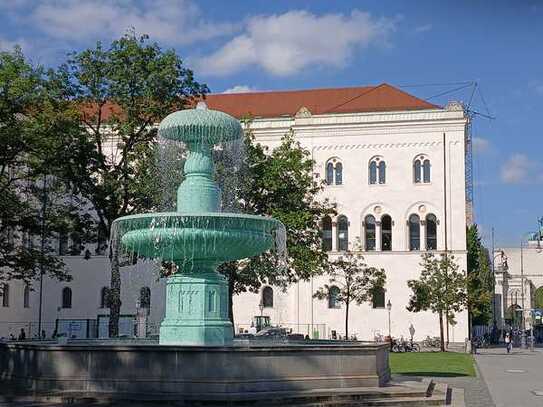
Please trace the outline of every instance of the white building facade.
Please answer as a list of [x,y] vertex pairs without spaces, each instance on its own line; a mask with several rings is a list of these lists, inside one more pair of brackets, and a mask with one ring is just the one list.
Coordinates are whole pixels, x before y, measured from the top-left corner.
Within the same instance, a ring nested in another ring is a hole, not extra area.
[[[419,277],[421,254],[428,250],[453,254],[462,270],[466,270],[466,232],[467,214],[465,170],[467,128],[468,120],[461,106],[453,103],[445,108],[432,105],[387,85],[377,87],[222,95],[210,95],[207,99],[209,108],[222,110],[237,117],[250,113],[253,118],[250,125],[257,141],[272,148],[279,144],[283,135],[292,130],[296,140],[310,152],[315,163],[313,172],[316,179],[327,181],[322,197],[336,203],[338,215],[331,219],[323,219],[324,243],[333,259],[352,247],[360,237],[365,263],[385,270],[387,279],[384,293],[372,303],[351,306],[349,320],[350,333],[364,340],[373,340],[377,334],[409,337],[410,324],[415,328],[415,339],[439,335],[438,316],[429,312],[413,313],[406,310],[411,292],[406,281]],[[234,315],[237,331],[248,329],[254,316],[262,314],[271,316],[272,324],[286,326],[298,332],[322,339],[344,334],[345,310],[331,301],[314,299],[313,293],[329,281],[326,275],[294,284],[283,293],[279,288],[265,286],[259,294],[246,293],[234,298]],[[89,260],[76,256],[65,257],[74,279],[67,284],[45,280],[43,292],[43,323],[48,337],[54,329],[70,330],[70,335],[105,335],[108,309],[103,307],[102,290],[109,285],[109,259],[104,256],[92,256]],[[164,283],[156,277],[156,272],[147,272],[153,265],[139,264],[124,268],[122,286],[122,310],[127,326],[124,331],[130,334],[137,303],[150,307],[148,322],[151,327],[159,323],[164,311]],[[36,334],[39,294],[37,290],[28,292],[17,282],[10,282],[8,304],[0,308],[0,336],[16,335],[22,326]],[[463,342],[468,334],[468,313],[464,311],[456,316],[456,324],[449,329],[450,342]],[[142,290],[149,288],[150,304],[144,298]],[[389,312],[384,305],[390,300],[391,305],[389,326]],[[58,320],[67,322],[59,328]]]
[[495,253],[495,269],[496,281],[494,303],[497,327],[501,330],[506,330],[522,328],[522,321],[524,317],[524,325],[527,330],[533,327],[536,342],[543,343],[543,242],[540,238],[529,240],[523,244],[522,250],[518,247],[499,248]]

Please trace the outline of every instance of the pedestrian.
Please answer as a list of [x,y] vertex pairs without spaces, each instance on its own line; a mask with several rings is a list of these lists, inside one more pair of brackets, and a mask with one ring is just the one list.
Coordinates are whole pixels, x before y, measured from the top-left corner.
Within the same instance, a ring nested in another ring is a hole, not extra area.
[[44,340],[46,339],[46,334],[45,330],[42,330],[41,333],[41,339]]
[[24,328],[21,328],[20,333],[18,339],[21,340],[25,340],[26,338],[26,334]]
[[505,342],[508,355],[511,351],[512,347],[512,341],[509,333],[506,333],[505,336]]

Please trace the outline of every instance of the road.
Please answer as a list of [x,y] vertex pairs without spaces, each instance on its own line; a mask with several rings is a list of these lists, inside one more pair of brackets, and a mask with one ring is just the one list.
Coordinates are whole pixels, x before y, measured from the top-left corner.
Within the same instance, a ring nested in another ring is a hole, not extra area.
[[507,354],[505,348],[481,349],[479,354],[475,356],[479,371],[487,386],[496,407],[520,407],[543,406],[543,349],[537,349],[533,352],[514,349],[511,354]]

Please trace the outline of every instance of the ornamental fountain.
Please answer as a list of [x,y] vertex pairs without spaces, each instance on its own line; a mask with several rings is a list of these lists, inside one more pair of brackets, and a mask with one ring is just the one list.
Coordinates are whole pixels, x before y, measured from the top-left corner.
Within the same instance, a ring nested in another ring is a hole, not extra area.
[[120,242],[124,249],[146,258],[175,263],[177,272],[167,277],[165,317],[160,327],[159,343],[166,345],[200,345],[204,346],[227,345],[232,344],[233,328],[228,316],[228,285],[226,279],[215,270],[222,263],[252,257],[271,249],[284,251],[285,239],[285,228],[279,221],[268,217],[221,212],[221,191],[213,179],[214,167],[212,152],[215,144],[240,140],[244,134],[239,121],[225,113],[208,109],[201,101],[196,109],[177,111],[167,116],[159,125],[159,138],[184,143],[188,152],[184,166],[184,179],[177,191],[177,211],[126,216],[116,220],[113,229],[111,243]]
[[204,108],[173,112],[160,123],[159,136],[174,143],[183,143],[185,148],[184,179],[177,189],[176,211],[134,215],[120,218],[113,223],[111,242],[113,251],[122,256],[128,253],[146,259],[175,264],[175,272],[166,277],[166,298],[165,315],[160,328],[159,341],[130,339],[49,341],[0,343],[0,386],[21,397],[64,397],[89,400],[145,400],[157,403],[175,401],[184,405],[248,405],[246,400],[252,400],[253,405],[289,405],[315,398],[337,402],[338,395],[347,401],[382,395],[389,398],[386,388],[375,390],[389,381],[388,344],[317,340],[274,342],[258,340],[232,340],[233,330],[228,317],[228,283],[216,270],[221,263],[255,256],[269,250],[276,250],[280,258],[285,255],[285,228],[279,221],[268,217],[222,212],[221,191],[214,179],[213,153],[218,144],[239,140],[243,133],[239,122],[228,114]]

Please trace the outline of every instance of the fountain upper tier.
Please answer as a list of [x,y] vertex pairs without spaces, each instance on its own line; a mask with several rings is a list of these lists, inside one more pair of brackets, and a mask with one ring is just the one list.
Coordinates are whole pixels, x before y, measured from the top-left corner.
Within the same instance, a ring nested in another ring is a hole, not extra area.
[[187,155],[184,167],[184,179],[177,191],[177,212],[151,213],[123,217],[116,221],[116,232],[125,248],[147,258],[156,258],[183,264],[206,261],[215,264],[254,256],[275,247],[280,250],[284,242],[284,226],[277,220],[261,216],[221,213],[221,191],[213,179],[214,167],[212,156],[212,149],[215,144],[238,140],[244,135],[239,121],[225,113],[204,108],[198,108],[171,113],[159,125],[159,137],[186,143]]

